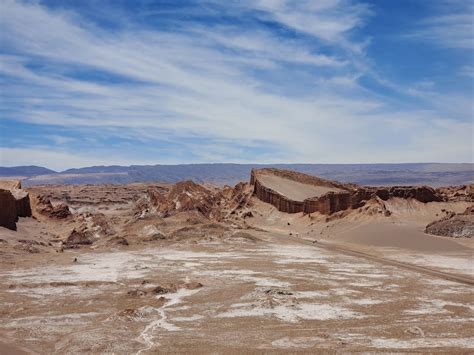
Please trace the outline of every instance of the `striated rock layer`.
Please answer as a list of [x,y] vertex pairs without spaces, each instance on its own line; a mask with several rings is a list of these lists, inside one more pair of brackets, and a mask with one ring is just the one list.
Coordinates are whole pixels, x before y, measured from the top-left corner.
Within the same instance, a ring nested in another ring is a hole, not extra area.
[[[443,200],[442,194],[430,187],[424,186],[403,186],[381,187],[365,187],[352,184],[342,184],[338,182],[323,179],[292,171],[275,169],[254,169],[251,173],[251,183],[254,187],[254,194],[261,200],[271,204],[276,207],[279,211],[290,213],[295,213],[302,212],[307,214],[317,212],[327,215],[340,211],[349,209],[362,207],[367,201],[374,197],[377,197],[384,201],[395,197],[407,199],[411,198],[424,203]],[[335,190],[326,192],[320,195],[306,198],[301,201],[290,198],[270,187],[265,185],[267,175],[275,175],[288,181],[328,188]]]
[[221,189],[210,189],[190,181],[182,181],[173,185],[169,191],[160,191],[159,187],[149,187],[145,197],[137,201],[136,206],[136,216],[141,218],[150,213],[154,213],[161,217],[166,217],[171,216],[180,212],[193,211],[197,211],[203,216],[212,220],[221,221],[227,218],[238,210],[243,208],[249,205],[253,190],[251,186],[247,183],[239,183],[233,188],[227,185]]
[[31,209],[29,196],[28,192],[21,189],[21,185],[19,181],[2,181],[0,184],[0,226],[2,226],[12,230],[16,230],[16,223],[19,217],[31,217]]

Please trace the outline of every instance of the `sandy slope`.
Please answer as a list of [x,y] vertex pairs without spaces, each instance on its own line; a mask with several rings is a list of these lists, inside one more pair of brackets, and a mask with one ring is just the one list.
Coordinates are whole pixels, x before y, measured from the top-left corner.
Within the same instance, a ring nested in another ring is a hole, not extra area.
[[303,201],[308,198],[313,197],[317,197],[331,191],[341,191],[340,189],[332,187],[310,185],[287,179],[278,176],[272,175],[265,175],[263,174],[259,176],[259,180],[267,187],[292,200],[297,201]]

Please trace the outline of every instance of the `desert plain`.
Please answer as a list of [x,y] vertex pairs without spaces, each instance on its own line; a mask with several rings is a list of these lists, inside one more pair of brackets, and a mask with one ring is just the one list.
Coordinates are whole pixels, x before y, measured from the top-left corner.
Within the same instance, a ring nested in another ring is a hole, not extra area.
[[[223,353],[354,352],[469,353],[474,350],[473,242],[474,228],[473,217],[474,185],[441,188],[417,187],[367,187],[330,181],[284,170],[264,169],[252,173],[251,181],[224,187],[191,182],[82,185],[42,185],[23,188],[16,182],[2,182],[0,187],[31,210],[18,213],[12,226],[0,228],[0,354],[122,353],[127,354],[180,353]],[[2,194],[2,219],[7,208],[15,210]]]

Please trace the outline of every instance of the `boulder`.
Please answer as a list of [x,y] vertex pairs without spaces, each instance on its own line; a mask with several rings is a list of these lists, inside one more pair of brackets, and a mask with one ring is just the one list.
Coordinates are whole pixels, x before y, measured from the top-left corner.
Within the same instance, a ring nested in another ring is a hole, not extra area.
[[93,244],[94,238],[92,232],[89,231],[85,228],[80,228],[76,229],[77,228],[73,229],[68,237],[64,243],[65,248],[76,248],[82,245],[89,245]]

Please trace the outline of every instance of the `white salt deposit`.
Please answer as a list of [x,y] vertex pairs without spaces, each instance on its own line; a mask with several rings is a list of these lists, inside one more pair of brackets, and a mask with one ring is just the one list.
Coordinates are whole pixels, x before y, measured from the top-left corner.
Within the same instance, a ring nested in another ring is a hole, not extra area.
[[172,308],[169,308],[177,304],[181,303],[183,298],[188,297],[198,292],[199,289],[192,290],[184,289],[180,289],[176,292],[162,296],[168,300],[162,307],[156,309],[158,314],[158,319],[154,320],[146,326],[144,330],[140,333],[139,340],[144,342],[146,346],[145,348],[140,350],[137,354],[150,350],[154,345],[159,345],[159,343],[155,340],[156,336],[154,335],[156,328],[161,328],[167,331],[179,331],[181,328],[169,322],[167,312]]
[[285,348],[289,349],[300,348],[309,348],[325,340],[319,337],[301,337],[293,338],[285,337],[272,341],[271,345],[276,348]]
[[271,254],[278,257],[274,262],[278,264],[295,263],[316,263],[326,261],[328,257],[327,254],[323,253],[318,250],[314,248],[310,248],[307,246],[281,245],[277,247],[264,248],[260,250],[266,255]]
[[372,339],[372,346],[379,348],[407,349],[422,348],[458,347],[471,349],[474,348],[474,337],[469,338],[427,338],[404,340],[383,338],[377,339]]
[[365,317],[362,314],[342,307],[325,304],[307,303],[284,305],[278,305],[272,308],[268,308],[261,306],[256,306],[250,303],[246,303],[242,308],[233,309],[217,315],[217,317],[225,318],[240,317],[250,317],[273,316],[283,321],[293,323],[299,322],[301,320],[322,320],[337,319],[360,318]]
[[385,301],[378,299],[367,298],[363,298],[361,299],[348,299],[347,301],[351,303],[363,306],[366,306],[380,304],[384,303]]

